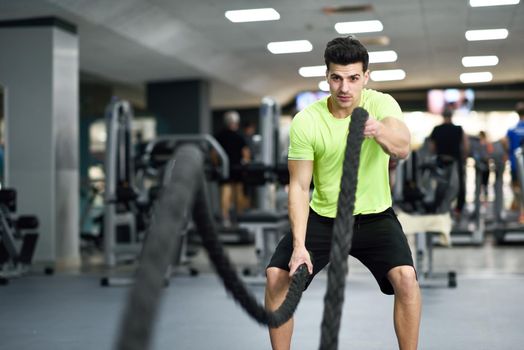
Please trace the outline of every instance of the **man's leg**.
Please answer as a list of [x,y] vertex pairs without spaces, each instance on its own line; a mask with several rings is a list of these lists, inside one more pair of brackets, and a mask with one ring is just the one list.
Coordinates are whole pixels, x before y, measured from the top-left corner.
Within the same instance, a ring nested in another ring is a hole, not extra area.
[[420,289],[416,277],[416,272],[412,266],[398,266],[388,271],[388,278],[393,287],[395,296],[394,307],[394,324],[400,350],[413,350],[417,349],[418,343],[420,319],[421,315],[421,300]]
[[232,184],[228,183],[226,183],[221,186],[221,209],[223,222],[224,226],[230,226],[231,224],[230,212],[232,205],[232,199],[233,193]]
[[[271,311],[274,311],[281,305],[284,300],[288,290],[290,281],[289,272],[279,268],[273,267],[269,267],[266,271],[267,280],[265,294],[265,308]],[[278,328],[269,328],[269,332],[271,341],[272,349],[275,350],[289,350],[291,345],[291,340],[293,329],[293,319],[290,320]]]
[[465,204],[466,187],[465,186],[465,166],[462,162],[458,162],[457,164],[458,168],[458,172],[459,192],[458,190],[456,209],[458,212],[458,214],[462,214],[463,208]]
[[239,182],[233,184],[234,199],[235,205],[235,210],[236,214],[240,214],[244,212],[247,207],[244,193],[243,184]]

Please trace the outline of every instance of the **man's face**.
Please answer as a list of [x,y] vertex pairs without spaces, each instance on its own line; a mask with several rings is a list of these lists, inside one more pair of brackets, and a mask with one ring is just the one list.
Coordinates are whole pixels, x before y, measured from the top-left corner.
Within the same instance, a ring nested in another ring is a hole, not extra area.
[[358,107],[362,90],[367,83],[369,76],[369,71],[364,72],[363,67],[361,62],[344,65],[335,64],[331,63],[326,77],[329,85],[331,96],[332,107],[336,110],[352,109]]

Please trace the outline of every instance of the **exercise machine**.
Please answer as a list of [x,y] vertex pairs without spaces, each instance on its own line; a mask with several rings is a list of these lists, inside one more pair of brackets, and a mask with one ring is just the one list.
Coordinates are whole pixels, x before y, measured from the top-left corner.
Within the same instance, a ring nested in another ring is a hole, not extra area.
[[244,276],[254,277],[248,282],[259,283],[265,282],[265,268],[276,246],[283,235],[290,230],[290,226],[287,211],[278,211],[276,205],[276,188],[277,184],[286,185],[289,181],[289,174],[287,170],[287,164],[278,164],[279,155],[278,144],[278,123],[280,115],[280,108],[276,101],[269,97],[263,97],[260,109],[261,147],[261,162],[247,165],[244,168],[245,175],[244,179],[257,188],[257,209],[250,210],[238,216],[238,225],[252,232],[255,238],[255,251],[257,262],[254,271],[248,268],[244,269]]
[[438,156],[427,157],[423,154],[412,152],[409,158],[397,167],[396,182],[393,192],[399,220],[406,235],[415,235],[415,265],[417,270],[420,287],[436,287],[441,286],[456,287],[457,283],[455,271],[441,272],[434,271],[433,250],[435,238],[441,246],[451,246],[450,234],[452,227],[452,221],[450,213],[452,202],[456,199],[458,192],[458,170],[454,160],[446,157]]
[[144,233],[147,223],[148,211],[151,203],[140,199],[135,186],[133,161],[134,155],[131,138],[131,124],[133,117],[133,111],[128,101],[115,99],[108,106],[106,112],[106,128],[107,136],[105,156],[105,182],[103,228],[104,255],[105,263],[108,267],[114,267],[119,261],[134,260],[140,251]]
[[[9,279],[20,276],[28,271],[33,257],[38,239],[38,233],[34,231],[38,228],[39,224],[37,216],[15,216],[16,210],[16,202],[17,198],[15,189],[2,189],[0,192],[0,285],[4,285],[8,283]],[[51,268],[47,268],[45,271],[48,275],[53,272]]]

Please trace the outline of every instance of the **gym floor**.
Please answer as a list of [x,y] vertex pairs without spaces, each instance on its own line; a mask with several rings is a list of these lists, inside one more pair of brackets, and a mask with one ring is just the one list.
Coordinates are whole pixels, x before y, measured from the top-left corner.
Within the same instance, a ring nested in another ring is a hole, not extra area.
[[[524,287],[524,254],[520,245],[495,246],[489,236],[482,247],[464,246],[434,249],[435,271],[456,270],[458,282],[458,288],[445,288],[446,282],[435,283],[433,288],[423,288],[423,315],[419,348],[428,350],[501,349],[520,349],[524,343],[524,305],[522,298]],[[47,276],[34,273],[15,280],[0,288],[0,349],[35,350],[112,349],[128,289],[124,287],[99,287],[99,279],[105,271],[90,267],[82,272],[60,273],[53,276]],[[201,272],[196,278],[182,273],[175,275],[164,293],[160,316],[155,327],[153,349],[201,350],[206,349],[269,349],[267,330],[250,319],[225,291],[209,264],[203,251],[198,251],[191,264]],[[397,349],[392,320],[393,298],[380,293],[373,279],[359,262],[350,257],[350,272],[347,282],[339,344],[340,349]],[[293,348],[303,350],[318,349],[324,296],[327,278],[324,271],[315,280],[304,295],[296,314]],[[252,247],[227,247],[232,260],[239,266],[247,266],[254,263],[255,259]],[[263,285],[251,285],[252,291],[263,300]]]

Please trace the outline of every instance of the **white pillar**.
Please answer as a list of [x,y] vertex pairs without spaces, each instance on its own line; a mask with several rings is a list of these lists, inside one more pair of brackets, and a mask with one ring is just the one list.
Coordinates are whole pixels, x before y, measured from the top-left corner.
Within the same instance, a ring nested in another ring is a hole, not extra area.
[[0,84],[5,88],[5,145],[6,151],[5,186],[16,189],[18,194],[18,214],[35,214],[39,220],[39,238],[34,259],[35,262],[57,263],[57,267],[66,266],[78,266],[80,262],[79,245],[79,191],[78,130],[79,106],[78,40],[75,26],[54,17],[0,22]]

